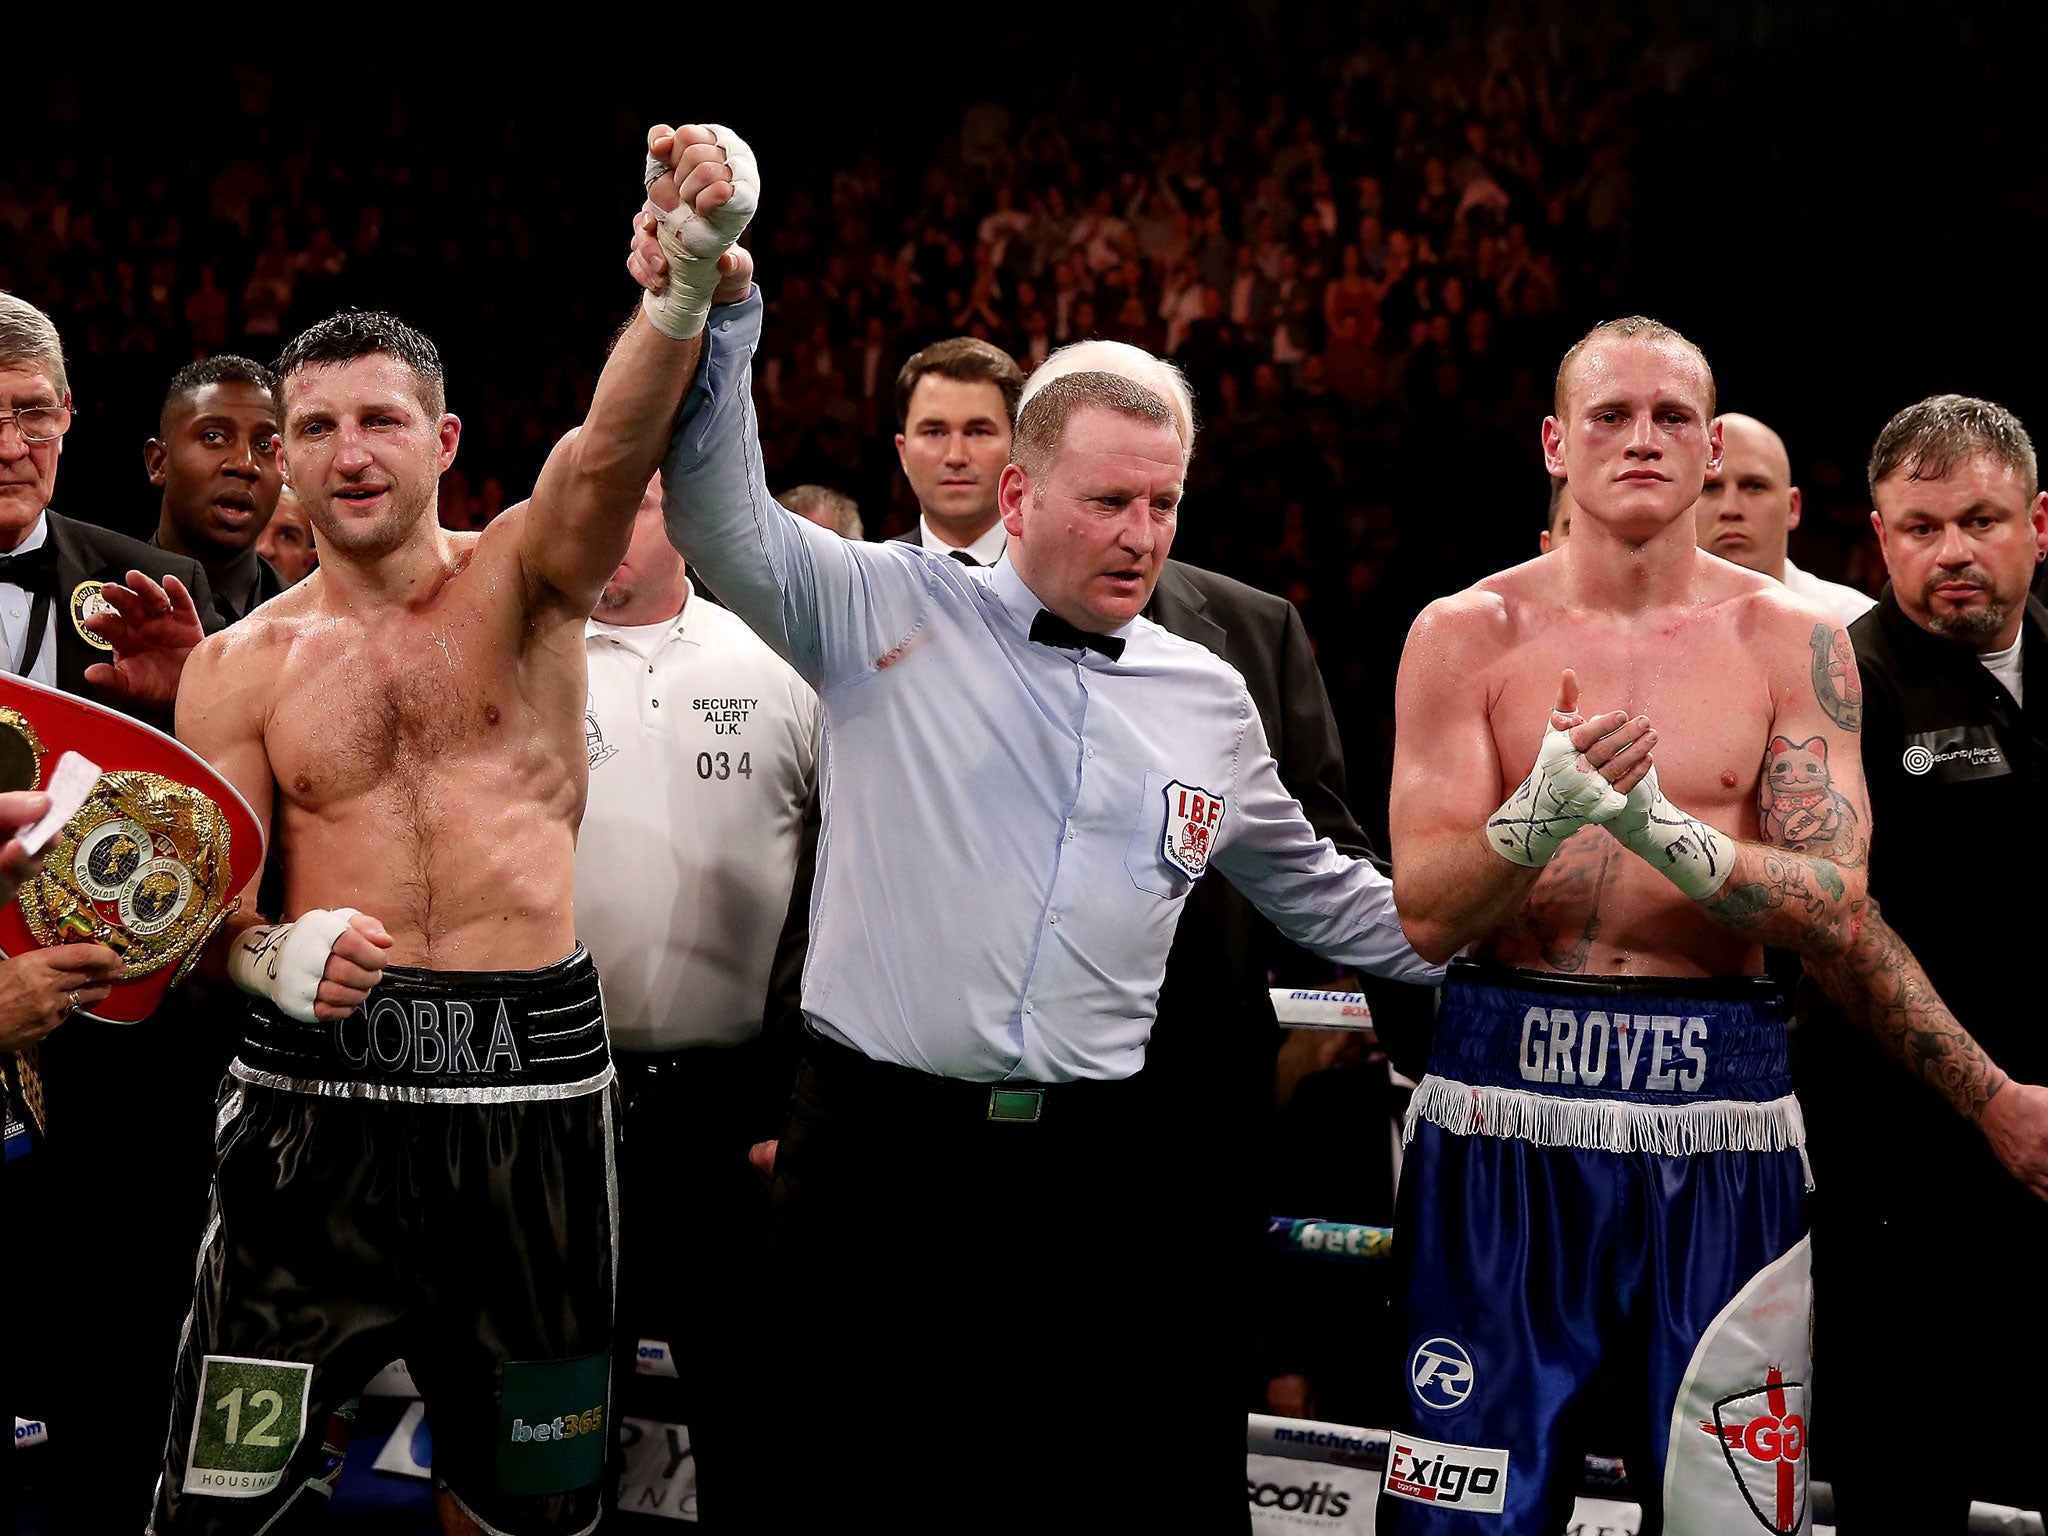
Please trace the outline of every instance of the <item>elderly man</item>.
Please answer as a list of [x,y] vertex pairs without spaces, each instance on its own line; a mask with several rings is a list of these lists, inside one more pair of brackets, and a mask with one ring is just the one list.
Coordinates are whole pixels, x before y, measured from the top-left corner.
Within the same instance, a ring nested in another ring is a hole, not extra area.
[[[1864,691],[1862,756],[1873,813],[1870,888],[1960,1019],[2009,1072],[2034,1082],[2048,1078],[2048,1048],[2029,956],[2040,935],[2038,878],[2048,847],[2038,812],[2048,781],[2048,612],[2026,592],[2048,546],[2048,498],[2040,493],[2034,443],[2011,412],[1992,402],[1944,394],[1904,409],[1879,433],[1867,471],[1889,582],[1876,610],[1849,628]],[[1833,1481],[1842,1536],[1889,1532],[1961,1536],[1972,1498],[2044,1508],[2048,1487],[2038,1449],[2048,1429],[2039,1383],[2048,1375],[2048,1329],[2034,1256],[2048,1250],[2048,1210],[2005,1173],[1982,1140],[1812,991],[1801,999],[1801,1091],[1813,1137],[1820,1454]],[[1897,1454],[1897,1383],[1946,1381],[1954,1368],[1955,1330],[1901,1325],[1900,1298],[1923,1299],[1995,1347],[1999,1366],[1971,1377],[1971,1453],[1955,1466]],[[1958,864],[1957,845],[1983,829],[1992,851]]]
[[1852,588],[1820,578],[1798,568],[1788,557],[1789,533],[1800,525],[1802,491],[1792,482],[1788,452],[1781,436],[1757,419],[1734,412],[1720,415],[1723,449],[1720,465],[1708,472],[1694,510],[1699,547],[1779,582],[1830,610],[1846,626],[1873,607],[1876,600]]
[[317,566],[318,556],[311,525],[291,488],[281,486],[276,510],[255,547],[257,555],[276,571],[287,589],[302,580]]
[[[52,505],[63,444],[74,420],[61,340],[49,319],[26,301],[0,291],[0,647],[0,667],[165,726],[185,658],[207,628],[219,627],[199,563],[54,512]],[[71,1017],[72,1007],[96,1001],[121,970],[120,956],[102,944],[58,944],[0,961],[0,1050],[13,1053],[5,1070],[10,1123],[50,1132],[49,1146],[25,1135],[0,1173],[0,1192],[26,1230],[43,1218],[29,1207],[46,1196],[60,1212],[92,1199],[92,1116],[104,1103],[108,1075],[127,1071],[126,1029]],[[50,1454],[67,1460],[89,1443],[73,1428],[90,1421],[92,1395],[67,1355],[87,1347],[104,1322],[81,1311],[82,1275],[97,1272],[89,1256],[77,1245],[25,1245],[20,1266],[47,1300],[38,1328],[21,1330],[0,1379],[17,1397],[0,1403],[0,1423],[15,1406],[31,1407],[56,1425]],[[57,1470],[55,1484],[74,1493],[90,1481],[82,1464]]]
[[761,481],[749,381],[762,310],[753,297],[722,312],[664,469],[671,537],[739,613],[820,690],[826,808],[804,1007],[812,1034],[776,1165],[776,1194],[786,1270],[800,1281],[784,1403],[795,1447],[787,1472],[820,1495],[862,1473],[870,1452],[844,1429],[865,1418],[915,1450],[916,1474],[889,1482],[894,1529],[1033,1528],[1061,1518],[1205,1529],[1243,1518],[1242,1491],[1166,1431],[1147,1444],[1145,1477],[1134,1479],[1088,1443],[1088,1408],[1145,1404],[1151,1374],[1180,1343],[1160,1295],[1185,1278],[1152,1225],[1173,1150],[1204,1114],[1200,1091],[1153,1103],[1143,1065],[1166,958],[1187,892],[1214,867],[1296,942],[1379,975],[1428,981],[1393,912],[1385,876],[1320,840],[1282,785],[1244,679],[1212,654],[1144,620],[1177,520],[1186,449],[1170,404],[1116,374],[1080,372],[1052,382],[1022,412],[997,491],[1006,555],[987,576],[909,544],[851,546],[775,506]]

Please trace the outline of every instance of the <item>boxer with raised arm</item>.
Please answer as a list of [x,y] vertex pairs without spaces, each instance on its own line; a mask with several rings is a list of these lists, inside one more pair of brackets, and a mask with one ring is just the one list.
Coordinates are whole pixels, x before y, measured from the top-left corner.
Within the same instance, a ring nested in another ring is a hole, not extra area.
[[1860,691],[1847,638],[1834,616],[1767,578],[1700,554],[1690,511],[1721,448],[1707,361],[1677,332],[1638,317],[1598,326],[1566,355],[1543,439],[1550,474],[1568,478],[1578,514],[1566,545],[1426,608],[1408,638],[1398,686],[1392,829],[1398,906],[1420,952],[1453,965],[1428,1076],[1415,1094],[1397,1227],[1408,1418],[1397,1430],[1383,1487],[1383,1530],[1437,1533],[1499,1529],[1561,1531],[1571,1510],[1582,1450],[1569,1431],[1602,1361],[1633,1363],[1644,1412],[1626,1456],[1647,1511],[1670,1532],[1806,1528],[1805,1404],[1809,1315],[1802,1123],[1789,1083],[1782,1001],[1762,973],[1763,944],[1796,949],[1830,992],[1981,1128],[2012,1172],[2048,1192],[2042,1089],[2007,1082],[1948,1013],[1865,894],[1870,827],[1858,750]]
[[439,528],[435,490],[460,441],[432,342],[391,315],[346,313],[306,331],[281,356],[284,471],[316,529],[321,564],[308,579],[194,653],[180,689],[179,734],[234,782],[270,827],[283,862],[286,923],[266,925],[253,911],[255,890],[208,960],[251,996],[250,1021],[219,1115],[217,1175],[151,1531],[269,1531],[295,1501],[318,1506],[327,1415],[390,1359],[404,1356],[434,1413],[437,1498],[444,1530],[519,1533],[586,1531],[596,1520],[605,1450],[613,1281],[611,1070],[594,967],[576,941],[571,902],[574,842],[586,790],[584,620],[621,556],[701,350],[704,317],[758,194],[751,153],[729,130],[687,127],[657,140],[648,175],[677,283],[645,304],[611,351],[585,424],[552,452],[529,501],[472,536]]

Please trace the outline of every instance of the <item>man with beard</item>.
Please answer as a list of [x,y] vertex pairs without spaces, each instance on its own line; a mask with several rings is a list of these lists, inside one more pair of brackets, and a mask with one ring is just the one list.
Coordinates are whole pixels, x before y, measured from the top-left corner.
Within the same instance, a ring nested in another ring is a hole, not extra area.
[[278,503],[282,481],[276,456],[279,425],[275,375],[247,358],[222,355],[189,364],[172,377],[161,412],[159,434],[144,446],[144,462],[151,484],[162,492],[159,520],[152,542],[169,551],[196,559],[205,568],[218,611],[231,624],[283,590],[286,583],[255,551]]
[[527,504],[471,536],[439,527],[435,495],[461,439],[432,342],[389,314],[343,313],[304,332],[282,354],[283,469],[317,528],[324,557],[319,572],[194,653],[179,694],[180,735],[233,782],[272,831],[283,867],[285,924],[267,924],[247,905],[206,953],[213,976],[251,994],[249,1024],[220,1108],[216,1175],[151,1531],[273,1531],[324,1506],[321,1426],[385,1361],[404,1356],[433,1413],[438,1512],[448,1532],[579,1533],[596,1523],[605,1450],[613,1312],[612,1081],[597,973],[574,936],[573,846],[587,786],[583,624],[621,556],[703,344],[704,321],[758,193],[751,154],[730,130],[689,126],[651,141],[648,177],[676,281],[629,323],[610,352],[583,428],[556,445]]
[[[2016,417],[1993,402],[1944,394],[1902,410],[1879,434],[1869,465],[1874,522],[1891,579],[1876,609],[1848,630],[1863,683],[1863,757],[1874,820],[1870,888],[1960,1020],[2016,1078],[2048,1077],[2048,1046],[2027,954],[2039,939],[2039,868],[2048,851],[2038,812],[2047,779],[2048,611],[2026,594],[2048,544],[2048,497],[2039,493],[2034,446]],[[1817,1451],[1834,1486],[1842,1535],[1962,1533],[1972,1498],[2045,1507],[2048,1489],[2037,1450],[2048,1424],[2038,1384],[2048,1372],[2048,1317],[2040,1303],[2037,1254],[2048,1250],[2048,1212],[2002,1170],[1980,1138],[1810,990],[1801,1000],[1800,1095],[1807,1106],[1817,1184],[1814,1204],[1819,1405]],[[1967,1372],[1971,1451],[1958,1469],[1897,1453],[1899,1384],[1956,1381],[1958,1338],[1992,1340],[1996,1368]],[[1964,1321],[1965,1332],[1916,1324],[1902,1298]],[[1814,655],[1814,669],[1841,668],[1842,657]]]

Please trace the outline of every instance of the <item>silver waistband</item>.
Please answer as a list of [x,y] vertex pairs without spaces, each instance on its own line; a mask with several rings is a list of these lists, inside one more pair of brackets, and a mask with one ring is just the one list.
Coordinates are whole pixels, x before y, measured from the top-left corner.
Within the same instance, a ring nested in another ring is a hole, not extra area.
[[604,1090],[611,1084],[616,1073],[608,1060],[600,1073],[569,1083],[447,1087],[416,1086],[401,1084],[287,1076],[258,1070],[235,1058],[229,1072],[240,1081],[277,1090],[331,1098],[418,1104],[474,1104],[568,1100]]

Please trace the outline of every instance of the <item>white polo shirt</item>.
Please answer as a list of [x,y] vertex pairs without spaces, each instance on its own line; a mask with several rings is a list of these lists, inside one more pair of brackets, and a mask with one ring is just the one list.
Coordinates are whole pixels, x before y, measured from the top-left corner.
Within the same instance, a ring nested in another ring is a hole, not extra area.
[[815,783],[818,700],[796,672],[729,612],[693,595],[677,618],[644,627],[587,622],[589,794],[576,854],[575,909],[579,936],[593,954],[602,980],[611,1039],[622,1050],[663,1051],[694,1045],[739,1043],[760,1034],[769,975],[789,902],[804,810]]

